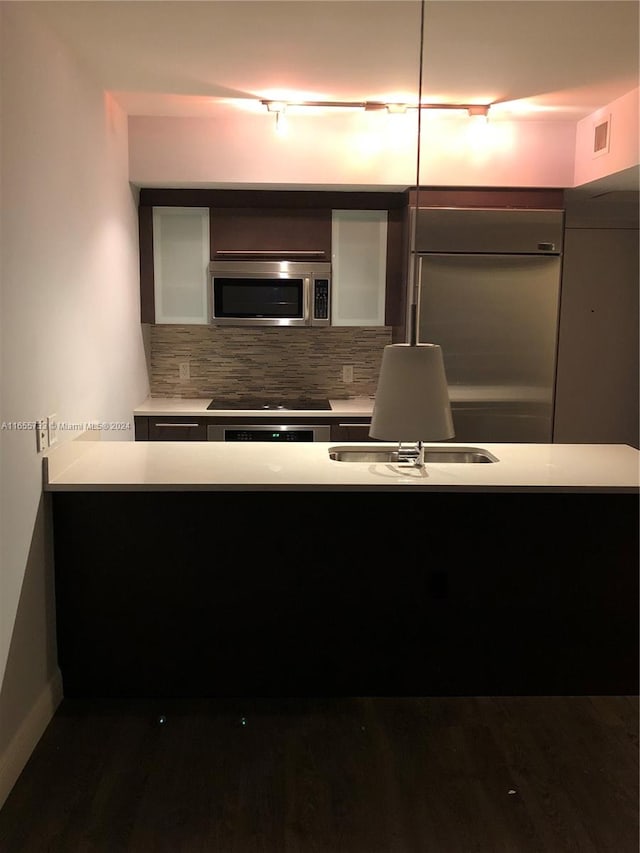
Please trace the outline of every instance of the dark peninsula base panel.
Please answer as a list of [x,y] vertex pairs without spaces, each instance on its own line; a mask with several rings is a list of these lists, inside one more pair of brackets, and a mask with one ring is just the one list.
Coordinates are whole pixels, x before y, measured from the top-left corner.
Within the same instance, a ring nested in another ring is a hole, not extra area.
[[634,695],[638,693],[638,498],[628,494],[479,494],[308,492],[215,493],[211,492],[54,493],[53,497],[59,661],[67,697],[100,697]]

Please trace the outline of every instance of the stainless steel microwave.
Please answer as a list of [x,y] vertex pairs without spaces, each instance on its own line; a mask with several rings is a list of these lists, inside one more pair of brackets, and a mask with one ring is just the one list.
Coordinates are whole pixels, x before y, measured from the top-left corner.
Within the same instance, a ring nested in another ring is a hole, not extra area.
[[325,327],[330,325],[331,309],[331,263],[280,260],[282,261],[212,261],[209,266],[209,311],[211,324],[221,326],[310,326]]

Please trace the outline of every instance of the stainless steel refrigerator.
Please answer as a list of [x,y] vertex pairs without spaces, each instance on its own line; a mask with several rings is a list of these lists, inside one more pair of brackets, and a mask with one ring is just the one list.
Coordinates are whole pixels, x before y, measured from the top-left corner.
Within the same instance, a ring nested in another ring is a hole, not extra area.
[[551,442],[553,438],[553,417],[564,220],[563,210],[419,208],[414,234],[418,281],[418,341],[436,343],[442,347],[452,407],[456,442]]

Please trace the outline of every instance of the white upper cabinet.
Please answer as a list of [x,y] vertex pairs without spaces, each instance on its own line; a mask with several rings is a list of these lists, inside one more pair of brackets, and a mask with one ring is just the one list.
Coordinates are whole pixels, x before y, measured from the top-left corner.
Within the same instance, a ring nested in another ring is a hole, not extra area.
[[336,326],[380,326],[385,324],[385,295],[387,248],[387,210],[332,210],[332,324]]
[[158,207],[153,209],[153,244],[155,323],[206,324],[208,319],[207,302],[207,271],[210,253],[209,220],[209,209],[192,207]]

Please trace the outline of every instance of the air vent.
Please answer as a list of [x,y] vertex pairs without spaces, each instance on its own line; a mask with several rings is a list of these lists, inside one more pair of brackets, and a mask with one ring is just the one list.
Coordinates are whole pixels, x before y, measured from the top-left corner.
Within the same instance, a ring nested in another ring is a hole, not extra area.
[[593,157],[608,153],[610,144],[610,116],[594,125],[593,148]]

